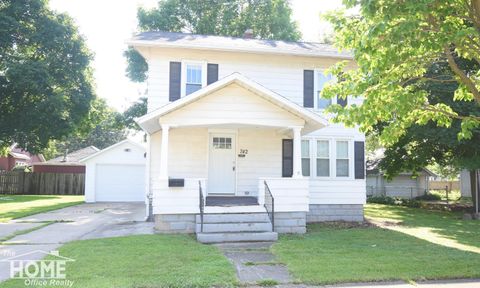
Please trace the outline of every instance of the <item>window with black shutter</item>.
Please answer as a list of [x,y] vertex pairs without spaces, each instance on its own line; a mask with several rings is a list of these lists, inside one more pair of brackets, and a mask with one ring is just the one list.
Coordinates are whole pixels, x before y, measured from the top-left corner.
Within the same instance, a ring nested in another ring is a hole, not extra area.
[[292,177],[293,173],[293,140],[291,139],[283,139],[282,142],[282,177]]

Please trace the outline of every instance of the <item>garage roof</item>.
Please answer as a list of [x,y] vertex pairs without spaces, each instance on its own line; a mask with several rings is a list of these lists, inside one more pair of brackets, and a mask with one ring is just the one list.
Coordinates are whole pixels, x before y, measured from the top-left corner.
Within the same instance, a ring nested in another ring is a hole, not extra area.
[[144,146],[136,142],[129,139],[124,139],[126,140],[121,141],[106,148],[84,158],[79,160],[79,162],[83,163],[89,160],[97,157],[107,152],[112,150],[117,147],[120,146],[125,143],[129,143],[130,144],[138,147],[144,150],[146,149]]

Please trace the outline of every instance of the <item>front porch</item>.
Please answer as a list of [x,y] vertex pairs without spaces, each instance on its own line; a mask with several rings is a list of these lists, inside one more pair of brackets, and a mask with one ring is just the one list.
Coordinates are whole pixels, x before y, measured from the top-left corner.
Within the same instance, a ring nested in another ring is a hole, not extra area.
[[273,218],[281,219],[282,213],[299,213],[301,231],[305,230],[305,214],[309,208],[308,179],[302,178],[301,163],[301,136],[326,126],[326,122],[320,116],[295,104],[250,80],[236,74],[221,80],[149,114],[138,121],[149,134],[149,188],[152,198],[152,210],[159,231],[188,233],[198,230],[198,216],[209,215],[218,218],[232,219],[234,213],[237,220],[223,223],[238,224],[249,223],[244,214],[259,214],[253,218],[261,224],[267,215],[273,228],[269,232],[277,231],[293,232],[290,228],[282,228],[288,221],[276,221],[273,227]]

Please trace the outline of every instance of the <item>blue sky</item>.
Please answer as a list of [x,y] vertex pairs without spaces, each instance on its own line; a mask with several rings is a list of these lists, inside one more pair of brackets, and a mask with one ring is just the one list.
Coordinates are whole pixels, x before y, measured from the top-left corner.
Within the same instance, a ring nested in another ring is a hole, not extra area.
[[[126,62],[122,54],[126,48],[125,41],[135,32],[137,23],[136,16],[137,8],[141,6],[151,8],[156,6],[158,0],[50,0],[50,7],[60,12],[66,12],[73,17],[82,34],[86,39],[89,47],[95,55],[93,66],[97,95],[106,99],[111,106],[119,110],[123,110],[132,104],[145,90],[145,85],[137,84],[130,81],[125,75]],[[322,31],[329,28],[328,24],[320,21],[319,13],[341,7],[341,0],[290,0],[294,14],[293,15],[299,26],[305,41],[318,41]]]

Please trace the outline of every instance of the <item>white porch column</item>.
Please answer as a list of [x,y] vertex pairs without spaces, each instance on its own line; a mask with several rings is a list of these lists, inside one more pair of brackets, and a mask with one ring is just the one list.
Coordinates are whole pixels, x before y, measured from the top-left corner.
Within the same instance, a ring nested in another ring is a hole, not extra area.
[[168,154],[169,136],[169,132],[170,126],[165,124],[161,124],[162,131],[161,148],[160,175],[160,179],[167,179],[168,177]]
[[304,127],[292,127],[293,133],[293,178],[301,178],[302,176],[301,154],[301,129]]

